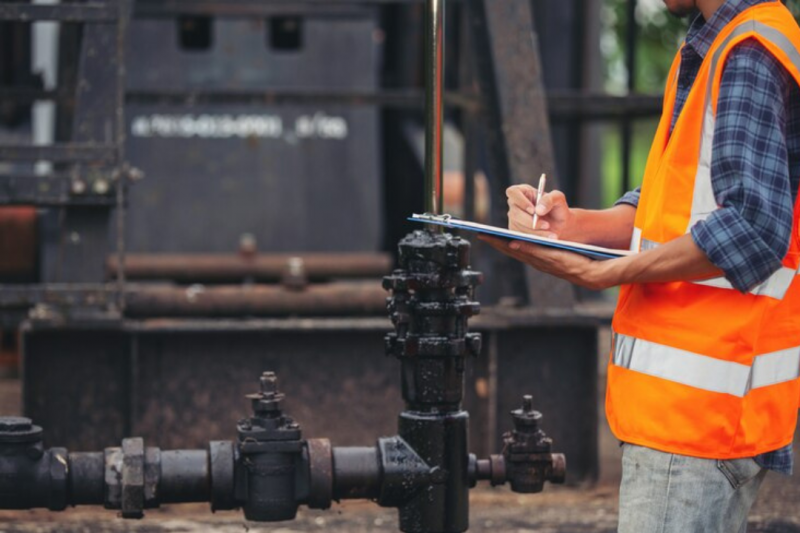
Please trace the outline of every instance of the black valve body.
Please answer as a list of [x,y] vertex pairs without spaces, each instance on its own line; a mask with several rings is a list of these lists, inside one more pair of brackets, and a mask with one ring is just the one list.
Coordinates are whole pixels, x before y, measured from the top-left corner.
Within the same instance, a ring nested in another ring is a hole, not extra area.
[[468,333],[467,319],[479,312],[479,304],[473,300],[474,287],[482,281],[482,275],[469,269],[470,242],[447,234],[416,230],[399,243],[399,269],[384,280],[384,287],[393,291],[388,306],[396,331],[386,337],[387,353],[401,360],[402,390],[407,409],[399,415],[399,436],[429,465],[431,484],[399,506],[400,529],[407,533],[459,533],[468,530],[468,462],[468,413],[461,408],[464,386],[465,357],[478,355],[481,347],[480,334]]
[[67,450],[62,448],[53,448],[45,451],[42,442],[42,429],[32,424],[30,419],[19,417],[5,417],[0,420],[0,499],[5,509],[26,509],[36,507],[41,507],[56,511],[65,509],[67,504],[68,478]]
[[246,519],[256,521],[280,521],[294,519],[299,506],[298,485],[302,484],[302,465],[304,445],[299,425],[283,414],[279,405],[285,396],[277,391],[277,379],[273,373],[267,371],[261,378],[261,392],[247,396],[252,400],[254,415],[238,424],[238,450],[239,460],[236,466],[236,500],[243,502],[243,509]]

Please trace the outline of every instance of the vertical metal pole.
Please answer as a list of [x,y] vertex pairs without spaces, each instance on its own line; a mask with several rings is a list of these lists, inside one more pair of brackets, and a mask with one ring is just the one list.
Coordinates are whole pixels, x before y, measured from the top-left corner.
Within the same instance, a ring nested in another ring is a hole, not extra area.
[[128,170],[125,163],[125,140],[126,128],[124,108],[125,104],[126,56],[126,40],[131,6],[128,0],[123,0],[118,2],[118,13],[116,43],[117,64],[116,91],[116,115],[115,119],[116,129],[116,163],[117,183],[116,196],[117,264],[117,303],[120,314],[124,313],[126,305],[125,251],[126,245],[125,241],[126,201],[125,196],[128,177]]
[[443,211],[443,119],[445,24],[445,0],[426,0],[425,35],[425,81],[426,115],[425,172],[425,212],[441,215]]

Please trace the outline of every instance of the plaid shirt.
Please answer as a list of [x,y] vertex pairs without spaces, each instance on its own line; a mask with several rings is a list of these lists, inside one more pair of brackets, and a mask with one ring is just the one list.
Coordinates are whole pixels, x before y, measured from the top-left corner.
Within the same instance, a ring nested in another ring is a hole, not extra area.
[[[734,287],[745,292],[764,281],[780,267],[789,245],[793,220],[793,210],[800,180],[800,90],[792,77],[764,47],[755,40],[746,40],[733,49],[725,63],[718,99],[711,166],[711,181],[719,209],[690,229],[694,242],[724,274]],[[747,8],[771,0],[727,0],[707,22],[700,14],[691,25],[682,51],[677,96],[671,127],[675,124],[702,63],[716,36],[734,17]],[[755,458],[761,466],[786,474],[792,473],[793,454],[790,446]],[[638,206],[640,189],[625,194],[618,202]]]

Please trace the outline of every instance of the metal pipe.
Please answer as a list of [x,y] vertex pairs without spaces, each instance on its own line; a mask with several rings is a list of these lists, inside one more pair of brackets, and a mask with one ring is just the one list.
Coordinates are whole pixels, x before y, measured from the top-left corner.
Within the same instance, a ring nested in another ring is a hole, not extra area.
[[105,465],[103,452],[73,452],[68,454],[69,492],[69,500],[71,505],[102,505],[105,500]]
[[426,110],[425,175],[425,212],[439,214],[443,212],[443,122],[445,23],[445,0],[426,0],[425,39],[425,88]]
[[[316,281],[337,278],[365,278],[382,276],[391,272],[393,261],[389,254],[367,253],[304,253],[300,254],[276,254],[247,256],[228,254],[127,254],[125,261],[126,274],[130,280],[171,280],[179,282],[231,282],[252,279],[258,281],[280,281],[293,269],[300,269],[305,278]],[[118,269],[118,258],[110,255],[106,264],[108,278],[113,277]]]
[[293,290],[278,286],[230,286],[208,287],[197,285],[186,287],[138,287],[127,294],[126,316],[135,317],[216,316],[286,316],[291,315],[304,316],[379,315],[385,312],[386,304],[385,292],[373,283],[342,282],[308,287],[301,290]]
[[159,503],[209,502],[210,497],[209,457],[207,450],[166,450],[161,452],[161,469],[159,489]]
[[0,211],[0,278],[4,281],[31,281],[37,278],[37,248],[38,234],[36,209],[31,207],[2,207]]
[[333,448],[333,496],[335,500],[348,499],[377,499],[380,493],[381,477],[381,462],[378,454],[377,447],[339,447]]

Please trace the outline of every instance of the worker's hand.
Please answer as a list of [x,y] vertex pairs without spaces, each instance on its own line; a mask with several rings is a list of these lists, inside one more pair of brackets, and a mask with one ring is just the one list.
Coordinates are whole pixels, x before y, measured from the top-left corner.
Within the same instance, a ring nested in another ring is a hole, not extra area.
[[487,243],[502,253],[529,265],[542,272],[553,275],[577,285],[593,290],[602,290],[617,285],[618,281],[614,279],[613,263],[618,260],[596,261],[576,253],[566,251],[520,241],[511,241],[486,235],[479,235],[479,239]]
[[[509,209],[508,213],[509,229],[516,231],[553,238],[567,238],[575,217],[567,203],[565,196],[561,191],[556,190],[543,194],[540,199],[537,189],[527,184],[510,186],[506,191]],[[532,226],[534,211],[539,215],[536,230]]]

